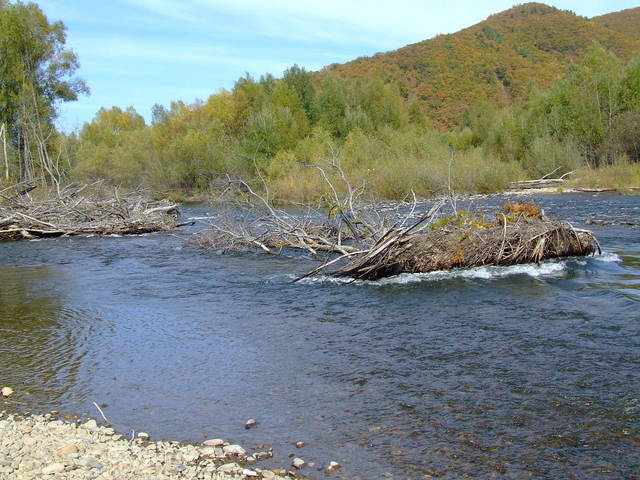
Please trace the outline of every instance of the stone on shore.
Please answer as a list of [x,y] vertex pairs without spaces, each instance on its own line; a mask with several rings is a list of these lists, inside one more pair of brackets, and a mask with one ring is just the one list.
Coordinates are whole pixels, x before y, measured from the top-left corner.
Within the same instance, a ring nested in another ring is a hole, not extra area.
[[80,428],[88,430],[97,430],[98,426],[96,421],[93,419],[91,419],[84,423],[85,424],[80,425]]
[[[226,445],[221,441],[214,441],[202,446],[184,445],[178,442],[151,441],[147,442],[133,441],[120,435],[115,435],[113,429],[98,426],[94,419],[80,425],[41,415],[21,417],[0,412],[0,479],[33,480],[115,480],[123,479],[174,480],[250,480],[254,479],[285,480],[286,470],[280,469],[282,473],[248,466],[246,451],[239,445]],[[269,451],[259,456],[266,459],[273,454]],[[258,460],[259,452],[254,455],[254,460]]]
[[78,452],[78,448],[76,444],[70,443],[56,450],[55,453],[60,456],[64,456],[76,453]]
[[230,445],[223,447],[223,451],[225,455],[229,456],[233,455],[238,456],[245,456],[246,454],[246,450],[239,445],[232,444],[234,445]]
[[61,473],[65,471],[65,467],[64,464],[60,463],[53,463],[48,465],[42,469],[42,474],[47,475],[56,474]]
[[331,461],[327,467],[325,469],[325,473],[330,474],[341,468],[341,466],[338,462],[332,461]]
[[228,444],[221,439],[209,439],[211,440],[207,440],[202,444],[205,446],[218,447],[222,447]]
[[232,473],[241,472],[242,468],[237,464],[233,463],[229,463],[222,465],[216,469],[218,472],[227,473]]
[[10,387],[6,386],[2,388],[0,392],[3,397],[7,397],[11,396],[14,392],[14,390]]
[[223,452],[220,448],[212,447],[204,447],[200,449],[200,456],[204,458],[216,458],[222,456]]

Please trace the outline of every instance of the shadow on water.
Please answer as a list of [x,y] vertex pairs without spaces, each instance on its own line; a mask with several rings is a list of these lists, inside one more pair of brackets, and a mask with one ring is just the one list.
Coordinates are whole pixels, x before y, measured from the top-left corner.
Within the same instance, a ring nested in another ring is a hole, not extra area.
[[[274,443],[277,464],[286,464],[291,452],[321,466],[334,459],[344,464],[344,478],[472,478],[633,478],[640,465],[640,250],[638,230],[626,224],[595,228],[608,253],[601,257],[523,266],[401,276],[382,281],[345,284],[321,277],[290,285],[291,278],[315,264],[301,256],[276,258],[257,255],[218,255],[185,247],[181,240],[167,234],[120,238],[74,238],[0,245],[0,382],[32,393],[38,408],[96,415],[90,402],[106,404],[105,413],[123,433],[131,428],[150,432],[153,436],[197,442],[218,436],[250,445]],[[594,217],[640,223],[640,202],[637,197],[574,195],[538,198],[548,213],[582,224]],[[186,206],[186,216],[212,217],[207,206]],[[261,421],[257,429],[242,429],[248,417]],[[291,445],[300,439],[310,444],[300,452]],[[487,209],[502,200],[486,200]]]

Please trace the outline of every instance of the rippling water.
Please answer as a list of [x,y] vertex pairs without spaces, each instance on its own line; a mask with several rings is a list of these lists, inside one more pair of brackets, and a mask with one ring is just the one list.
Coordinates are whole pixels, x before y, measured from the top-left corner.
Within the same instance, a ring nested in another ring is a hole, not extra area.
[[[588,219],[614,221],[612,226],[592,226],[607,252],[603,256],[532,265],[401,276],[376,282],[345,283],[321,277],[290,285],[290,279],[315,265],[301,256],[220,255],[187,247],[171,233],[137,237],[75,238],[0,244],[0,382],[17,390],[13,407],[97,415],[90,402],[105,404],[104,411],[121,432],[145,430],[155,437],[196,441],[220,436],[248,445],[274,443],[276,464],[287,464],[291,452],[324,466],[331,459],[345,464],[340,476],[356,479],[488,478],[627,479],[640,477],[640,235],[640,197],[608,195],[536,196],[547,212],[582,226]],[[186,217],[208,217],[215,213],[207,206],[195,205],[184,207]],[[257,429],[243,430],[248,417],[260,420]],[[297,451],[291,443],[302,439],[310,445]],[[324,477],[312,468],[307,474]]]

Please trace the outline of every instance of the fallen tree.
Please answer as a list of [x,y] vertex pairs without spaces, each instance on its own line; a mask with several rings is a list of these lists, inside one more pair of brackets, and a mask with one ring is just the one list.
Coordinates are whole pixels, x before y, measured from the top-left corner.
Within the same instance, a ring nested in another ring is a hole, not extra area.
[[516,190],[538,189],[563,185],[567,182],[566,177],[576,172],[574,171],[568,172],[557,178],[549,178],[561,169],[560,166],[553,171],[539,179],[511,182],[509,185],[510,188]]
[[94,185],[69,185],[50,194],[45,194],[44,198],[36,200],[30,196],[31,187],[23,185],[12,186],[0,191],[0,240],[15,240],[87,234],[100,235],[119,234],[138,234],[175,229],[178,212],[178,206],[166,200],[156,201],[152,200],[142,190],[121,194],[115,189],[112,194],[106,194]]

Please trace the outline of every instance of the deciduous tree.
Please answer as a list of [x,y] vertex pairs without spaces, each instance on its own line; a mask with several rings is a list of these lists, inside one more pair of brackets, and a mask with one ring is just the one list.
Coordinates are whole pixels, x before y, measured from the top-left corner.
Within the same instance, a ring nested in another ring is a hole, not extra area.
[[51,23],[36,4],[0,0],[0,118],[0,124],[4,125],[13,152],[12,167],[18,166],[20,180],[31,180],[37,171],[56,182],[59,175],[57,163],[50,158],[50,141],[56,132],[53,125],[58,102],[75,101],[80,93],[89,93],[86,84],[73,76],[79,65],[76,53],[65,48],[66,36],[66,26],[60,21]]

